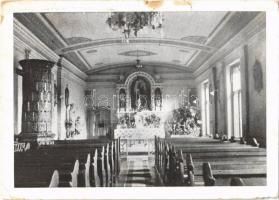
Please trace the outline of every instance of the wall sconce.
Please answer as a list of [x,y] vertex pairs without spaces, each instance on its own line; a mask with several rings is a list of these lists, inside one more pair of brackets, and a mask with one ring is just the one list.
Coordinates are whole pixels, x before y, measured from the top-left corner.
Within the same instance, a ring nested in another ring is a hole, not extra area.
[[199,100],[198,96],[192,95],[190,97],[193,104],[195,104],[195,107],[199,107]]
[[193,95],[191,95],[191,99],[192,97],[193,101],[191,101],[195,104],[199,103],[198,102],[198,97]]
[[215,91],[218,91],[216,90],[212,90],[214,91],[210,91],[209,94],[213,96],[215,95]]
[[209,90],[209,94],[213,96],[215,96],[215,91],[217,94],[218,90],[217,89],[213,89],[213,88],[211,83],[209,87],[210,89]]

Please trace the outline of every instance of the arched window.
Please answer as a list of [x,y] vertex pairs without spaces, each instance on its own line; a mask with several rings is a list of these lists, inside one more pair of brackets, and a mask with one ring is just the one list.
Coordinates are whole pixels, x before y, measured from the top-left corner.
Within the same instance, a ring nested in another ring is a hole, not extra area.
[[201,86],[202,88],[202,122],[202,127],[203,135],[211,135],[210,130],[210,106],[209,91],[209,81],[207,80],[203,82]]
[[239,62],[236,62],[228,66],[227,71],[227,105],[228,125],[228,137],[229,137],[233,136],[237,138],[242,137],[242,118],[241,87],[241,77],[240,66]]
[[242,135],[242,118],[241,99],[241,80],[240,67],[239,65],[235,65],[231,67],[231,90],[232,110],[232,116],[233,132],[233,136],[237,137],[241,137]]

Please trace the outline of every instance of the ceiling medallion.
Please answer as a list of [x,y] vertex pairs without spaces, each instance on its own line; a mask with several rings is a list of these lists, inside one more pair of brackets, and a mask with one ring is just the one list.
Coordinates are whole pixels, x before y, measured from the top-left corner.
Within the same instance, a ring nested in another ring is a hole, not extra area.
[[125,56],[133,56],[137,57],[150,56],[156,55],[158,54],[150,51],[140,50],[130,50],[132,51],[127,51],[119,53],[118,54],[118,55]]
[[144,27],[148,27],[152,29],[162,28],[162,24],[163,20],[162,14],[159,12],[114,12],[109,14],[109,16],[106,22],[112,30],[116,31],[120,31],[123,35],[123,39],[122,41],[126,43],[129,43],[130,33],[133,31],[135,37],[137,37],[138,33],[138,31],[144,28]]

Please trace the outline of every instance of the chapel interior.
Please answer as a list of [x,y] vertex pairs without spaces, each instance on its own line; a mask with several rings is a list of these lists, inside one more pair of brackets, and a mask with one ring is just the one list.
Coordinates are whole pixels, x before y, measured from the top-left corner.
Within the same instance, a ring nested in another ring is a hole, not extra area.
[[92,12],[62,13],[56,12],[34,13],[15,13],[13,18],[14,58],[14,187],[131,187],[182,186],[186,187],[209,186],[265,186],[266,182],[266,19],[265,12],[206,12]]

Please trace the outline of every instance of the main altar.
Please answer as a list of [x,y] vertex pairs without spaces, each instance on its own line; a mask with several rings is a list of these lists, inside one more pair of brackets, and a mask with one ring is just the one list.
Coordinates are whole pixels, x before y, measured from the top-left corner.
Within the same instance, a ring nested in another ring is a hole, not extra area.
[[154,77],[147,73],[142,71],[136,71],[128,76],[123,83],[118,84],[116,93],[118,94],[117,125],[114,131],[114,137],[116,138],[120,137],[121,149],[122,153],[150,153],[154,152],[154,140],[155,136],[163,138],[165,137],[164,125],[162,107],[162,87],[159,80],[156,80]]
[[121,152],[126,154],[131,153],[137,153],[144,152],[149,154],[154,152],[154,140],[155,136],[163,138],[165,137],[165,133],[163,124],[161,114],[160,112],[145,111],[139,111],[141,112],[121,113],[119,119],[119,123],[113,134],[116,138],[120,137],[121,148]]

